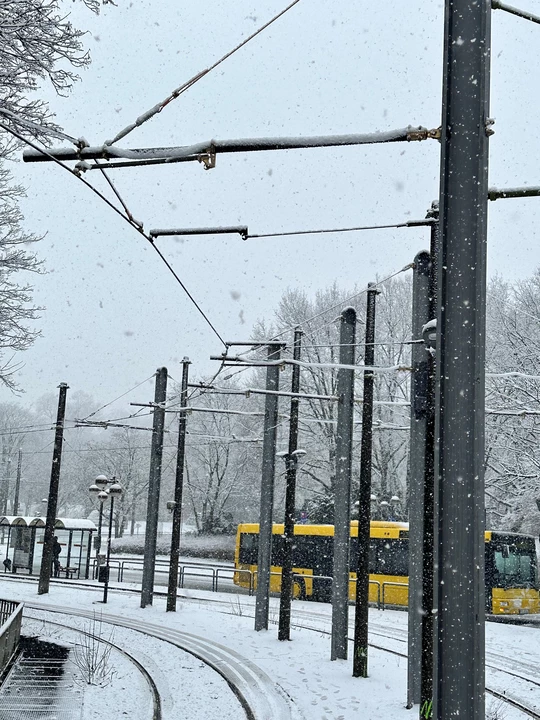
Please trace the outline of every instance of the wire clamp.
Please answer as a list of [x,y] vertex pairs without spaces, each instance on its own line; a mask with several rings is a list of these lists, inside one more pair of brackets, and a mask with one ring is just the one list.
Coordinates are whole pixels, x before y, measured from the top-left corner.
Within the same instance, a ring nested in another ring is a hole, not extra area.
[[87,162],[83,160],[79,160],[75,165],[73,169],[73,172],[76,176],[81,177],[81,175],[85,173],[87,170],[91,169],[91,165]]
[[207,170],[215,168],[216,164],[216,154],[214,146],[210,146],[210,147],[206,153],[199,154],[197,157],[197,160],[204,165],[204,169]]
[[441,136],[441,127],[432,129],[428,129],[421,126],[417,128],[408,127],[407,136],[407,141],[422,141],[428,139],[435,139],[440,140]]
[[486,122],[485,123],[485,130],[486,136],[490,137],[490,136],[494,135],[495,131],[494,132],[493,126],[495,123],[495,119],[493,118],[487,118]]

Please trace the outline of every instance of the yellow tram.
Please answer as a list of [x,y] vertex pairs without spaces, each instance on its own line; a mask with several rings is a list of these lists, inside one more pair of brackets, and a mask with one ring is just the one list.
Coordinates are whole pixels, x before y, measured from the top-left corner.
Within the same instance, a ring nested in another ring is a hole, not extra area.
[[[527,614],[540,612],[540,599],[535,537],[520,534],[485,531],[485,546],[486,612],[490,614]],[[371,521],[369,602],[378,605],[406,606],[408,601],[409,523]],[[325,602],[331,601],[333,565],[333,547],[334,525],[297,524],[294,531],[295,535],[293,551],[294,597]],[[234,583],[252,590],[256,588],[259,524],[240,524],[237,530]],[[270,592],[279,593],[281,588],[281,570],[283,555],[283,524],[273,524]],[[350,534],[350,555],[351,559],[349,597],[354,601],[355,593],[358,523],[352,520]]]

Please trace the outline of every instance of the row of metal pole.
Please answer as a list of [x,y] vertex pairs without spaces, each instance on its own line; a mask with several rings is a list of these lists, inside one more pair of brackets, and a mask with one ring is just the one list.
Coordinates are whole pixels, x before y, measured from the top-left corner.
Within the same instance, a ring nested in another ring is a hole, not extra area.
[[[431,435],[436,439],[433,464],[426,454],[423,495],[424,506],[422,590],[422,638],[429,653],[423,658],[420,713],[423,718],[467,717],[471,720],[483,720],[485,712],[484,675],[484,570],[483,547],[484,511],[484,389],[488,147],[489,134],[490,2],[486,1],[446,0],[444,47],[444,77],[441,134],[440,217],[441,245],[437,260],[437,362],[427,359],[427,392],[434,394],[434,411],[426,414],[426,438]],[[340,368],[338,381],[340,429],[337,438],[336,481],[336,526],[334,568],[332,658],[346,657],[349,571],[348,564],[351,456],[347,438],[352,429],[351,379]],[[255,629],[267,628],[277,412],[277,395],[266,395],[260,519],[259,568],[256,602]],[[158,436],[163,430],[163,417],[157,404],[154,413],[153,454],[159,459],[151,473],[149,493],[149,518],[141,605],[151,604],[155,550],[155,531],[152,517],[157,517],[160,461]],[[55,500],[48,504],[39,593],[47,592],[52,558],[52,542],[62,445],[66,384],[61,385],[54,449],[50,496]],[[355,631],[355,675],[367,673],[367,646],[362,619]],[[342,364],[346,364],[345,347],[354,348],[353,309],[343,312]],[[279,389],[278,368],[268,369],[267,390]],[[280,344],[271,344],[267,353],[270,360],[280,358]],[[165,401],[166,378],[156,390],[156,403]],[[418,603],[418,586],[411,598]]]

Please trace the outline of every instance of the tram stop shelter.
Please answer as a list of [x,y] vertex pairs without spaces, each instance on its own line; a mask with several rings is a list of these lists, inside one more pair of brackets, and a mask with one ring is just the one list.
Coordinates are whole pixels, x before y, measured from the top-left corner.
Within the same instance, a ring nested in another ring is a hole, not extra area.
[[[0,547],[0,571],[13,573],[22,572],[37,576],[40,571],[44,539],[45,519],[41,517],[3,516],[0,520],[0,538],[3,538],[3,543]],[[60,560],[61,568],[61,576],[89,579],[92,535],[97,529],[94,523],[87,519],[58,518],[55,523],[54,532],[61,546]]]

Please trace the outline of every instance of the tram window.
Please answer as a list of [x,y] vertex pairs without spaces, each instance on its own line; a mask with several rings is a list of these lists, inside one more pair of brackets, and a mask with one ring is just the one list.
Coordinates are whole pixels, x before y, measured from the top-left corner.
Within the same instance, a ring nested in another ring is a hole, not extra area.
[[271,564],[275,566],[282,566],[284,557],[284,538],[282,535],[274,534],[272,536],[272,557]]
[[257,564],[258,558],[258,534],[252,533],[243,533],[241,536],[239,556],[239,563],[254,565]]
[[377,568],[379,574],[398,576],[408,576],[408,542],[399,540],[388,539],[379,542],[379,548]]
[[300,567],[312,569],[315,575],[332,575],[333,559],[333,537],[329,536],[295,536],[296,547],[293,551],[293,563],[295,567]]
[[[350,541],[350,572],[357,572],[358,564],[358,537],[353,537]],[[368,570],[370,574],[375,574],[377,571],[377,541],[371,540],[369,552]]]
[[501,544],[494,547],[494,563],[493,582],[494,586],[507,587],[525,585],[536,585],[537,581],[537,576],[535,554],[529,547],[523,547],[516,545]]

